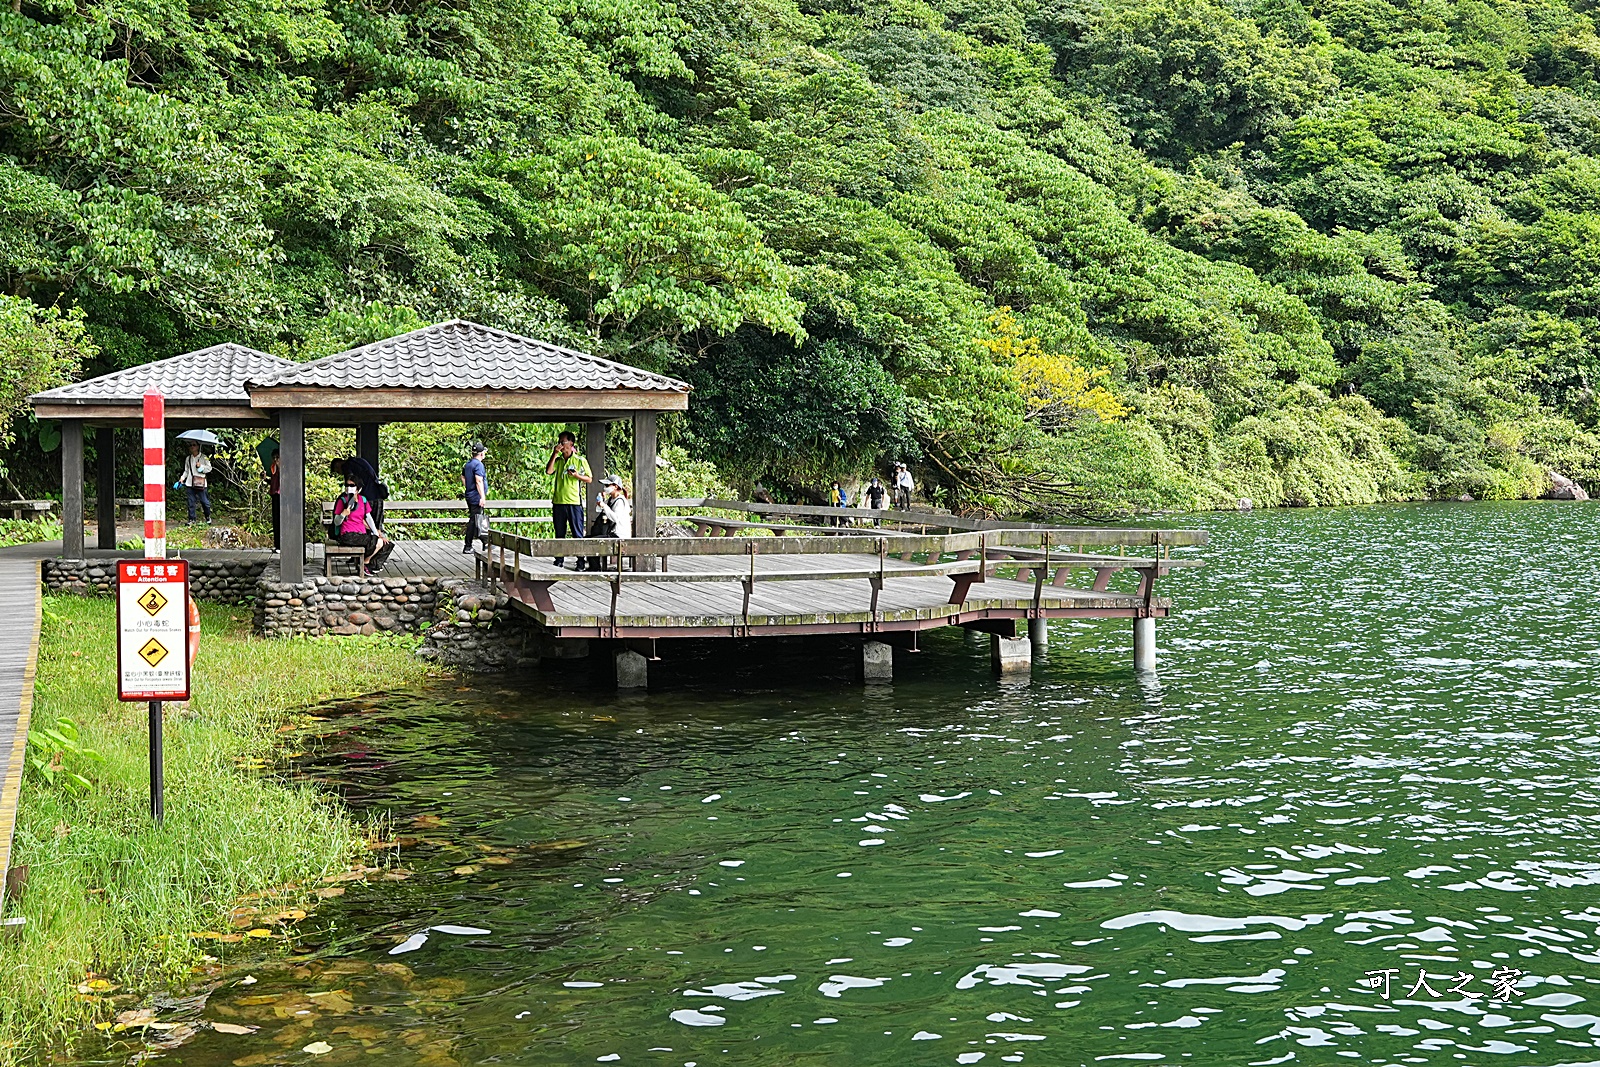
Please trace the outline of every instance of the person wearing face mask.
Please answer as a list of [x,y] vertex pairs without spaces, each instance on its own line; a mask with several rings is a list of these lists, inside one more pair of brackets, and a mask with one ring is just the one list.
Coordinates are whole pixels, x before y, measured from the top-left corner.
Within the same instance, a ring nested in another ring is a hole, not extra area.
[[[608,476],[601,481],[602,490],[596,502],[599,510],[589,531],[588,537],[632,538],[632,527],[631,503],[627,487],[614,476]],[[606,561],[603,557],[595,556],[587,559],[587,569],[596,571],[605,569]],[[583,560],[579,567],[583,570]]]
[[[553,476],[552,491],[552,521],[555,538],[576,537],[584,537],[584,509],[583,502],[587,487],[592,481],[591,469],[585,457],[576,453],[576,437],[571,431],[562,431],[552,449],[545,473]],[[565,557],[558,557],[553,562],[558,567],[564,566]]]
[[334,539],[339,545],[363,548],[363,573],[369,576],[381,571],[393,549],[393,543],[381,534],[376,524],[373,509],[362,493],[359,485],[353,480],[347,480],[343,494],[335,501],[333,515]]

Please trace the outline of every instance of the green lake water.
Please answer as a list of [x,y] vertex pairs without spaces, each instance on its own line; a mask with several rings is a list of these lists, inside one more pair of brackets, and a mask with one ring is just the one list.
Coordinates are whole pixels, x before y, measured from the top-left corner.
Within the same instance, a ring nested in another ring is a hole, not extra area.
[[[355,882],[304,924],[300,958],[228,965],[199,1016],[262,1027],[250,1036],[203,1032],[165,1057],[177,1064],[855,1065],[1203,1063],[1600,1065],[1600,565],[1595,548],[1600,505],[1481,504],[1296,511],[1194,517],[1213,534],[1203,567],[1165,581],[1177,615],[1159,625],[1159,680],[1135,676],[1127,621],[1055,624],[1049,656],[1021,683],[991,676],[987,645],[950,631],[897,658],[893,686],[861,687],[844,650],[823,644],[753,645],[654,664],[651,693],[619,695],[578,670],[450,683],[332,708],[298,770],[365,811],[391,811],[408,880]],[[120,1042],[82,1062],[125,1062],[133,1046]],[[1393,968],[1389,997],[1365,977]]]

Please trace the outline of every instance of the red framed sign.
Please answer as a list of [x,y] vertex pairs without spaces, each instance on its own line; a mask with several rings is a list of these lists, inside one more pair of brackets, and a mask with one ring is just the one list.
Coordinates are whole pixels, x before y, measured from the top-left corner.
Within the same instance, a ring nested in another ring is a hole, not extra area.
[[138,559],[118,561],[117,626],[118,697],[124,701],[182,701],[190,699],[190,664],[187,652],[189,604],[187,562],[182,560]]

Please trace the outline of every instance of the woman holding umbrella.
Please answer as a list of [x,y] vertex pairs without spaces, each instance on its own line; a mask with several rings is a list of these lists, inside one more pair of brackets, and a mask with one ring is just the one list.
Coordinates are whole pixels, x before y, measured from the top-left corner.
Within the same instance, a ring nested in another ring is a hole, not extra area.
[[195,523],[197,503],[202,507],[205,522],[209,525],[212,520],[212,507],[208,492],[208,476],[212,469],[211,460],[203,453],[202,442],[209,438],[212,444],[216,442],[215,436],[206,431],[190,431],[179,435],[179,440],[188,440],[189,452],[184,461],[184,470],[177,483],[186,489],[188,517],[190,523]]

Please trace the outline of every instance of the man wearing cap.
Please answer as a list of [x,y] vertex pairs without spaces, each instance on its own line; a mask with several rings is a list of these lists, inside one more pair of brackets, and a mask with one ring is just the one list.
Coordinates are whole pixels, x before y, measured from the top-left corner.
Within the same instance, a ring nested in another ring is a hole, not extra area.
[[[586,488],[592,481],[592,474],[586,458],[576,454],[576,437],[571,431],[561,431],[547,464],[547,474],[553,475],[552,494],[552,520],[555,538],[573,537],[582,538],[585,533],[584,500]],[[555,566],[564,566],[564,556],[554,559]]]
[[487,447],[480,441],[473,441],[469,447],[470,457],[463,469],[463,478],[468,514],[464,537],[463,554],[471,554],[474,540],[482,539],[486,550],[488,546],[486,534],[480,530],[479,525],[484,503],[487,499],[486,472],[483,460]]
[[894,487],[896,508],[900,510],[910,510],[914,485],[913,480],[905,463],[896,463],[896,471]]

